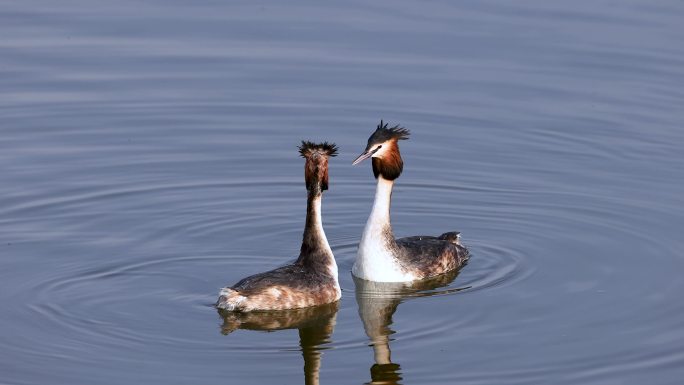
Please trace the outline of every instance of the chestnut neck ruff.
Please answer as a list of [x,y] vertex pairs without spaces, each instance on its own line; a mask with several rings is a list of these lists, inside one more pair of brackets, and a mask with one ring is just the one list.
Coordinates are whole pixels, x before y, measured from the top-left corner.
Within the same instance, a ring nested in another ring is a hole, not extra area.
[[393,181],[399,177],[403,170],[403,161],[400,154],[397,142],[393,141],[388,145],[391,146],[381,158],[377,157],[372,157],[372,166],[374,175],[376,179],[380,176],[387,180]]

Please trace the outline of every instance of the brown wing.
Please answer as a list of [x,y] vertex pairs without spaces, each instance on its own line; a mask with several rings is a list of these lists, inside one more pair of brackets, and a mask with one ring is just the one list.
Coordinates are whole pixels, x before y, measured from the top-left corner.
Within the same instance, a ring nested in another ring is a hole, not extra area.
[[436,237],[428,236],[415,236],[397,239],[396,242],[398,249],[399,262],[409,270],[416,273],[420,279],[431,277],[459,268],[467,261],[469,254],[466,248],[451,242]]
[[253,309],[268,310],[291,309],[317,305],[335,301],[337,294],[334,277],[318,273],[296,263],[266,272],[257,274],[245,278],[230,288],[247,298],[242,302],[242,307],[247,310]]

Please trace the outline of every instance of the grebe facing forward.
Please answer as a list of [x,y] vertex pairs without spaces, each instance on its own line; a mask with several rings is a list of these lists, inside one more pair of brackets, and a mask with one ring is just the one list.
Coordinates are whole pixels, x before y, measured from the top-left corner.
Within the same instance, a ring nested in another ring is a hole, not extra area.
[[389,128],[381,121],[376,130],[370,137],[365,151],[352,163],[355,165],[368,158],[372,158],[372,168],[377,181],[375,198],[371,213],[365,227],[352,270],[353,275],[366,280],[384,282],[405,282],[433,277],[461,267],[469,257],[467,249],[460,244],[460,234],[456,232],[445,233],[438,237],[428,236],[417,236],[395,239],[390,222],[390,209],[391,197],[394,180],[398,178],[403,170],[403,162],[399,151],[398,140],[408,139],[409,133],[407,129],[397,126]]
[[277,310],[293,309],[319,305],[337,301],[341,296],[337,265],[323,229],[321,219],[321,204],[322,192],[328,188],[328,158],[337,155],[337,146],[326,142],[319,144],[303,141],[298,151],[305,160],[305,180],[307,191],[307,214],[300,254],[296,262],[270,271],[254,275],[243,279],[233,286],[221,289],[216,306],[221,309],[233,311]]

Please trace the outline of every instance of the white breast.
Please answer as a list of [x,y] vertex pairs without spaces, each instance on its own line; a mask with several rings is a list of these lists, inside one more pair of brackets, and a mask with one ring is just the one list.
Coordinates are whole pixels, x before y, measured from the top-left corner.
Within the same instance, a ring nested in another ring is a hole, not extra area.
[[356,259],[352,269],[352,275],[366,280],[382,282],[403,282],[415,280],[415,275],[403,272],[391,250],[387,248],[384,232],[391,227],[389,214],[391,194],[393,182],[379,177],[374,203],[359,246]]
[[364,233],[357,254],[356,260],[352,268],[352,274],[357,277],[367,280],[381,282],[403,282],[416,280],[414,275],[402,271],[391,251],[384,246],[384,239],[381,239],[380,234],[375,234],[367,229]]

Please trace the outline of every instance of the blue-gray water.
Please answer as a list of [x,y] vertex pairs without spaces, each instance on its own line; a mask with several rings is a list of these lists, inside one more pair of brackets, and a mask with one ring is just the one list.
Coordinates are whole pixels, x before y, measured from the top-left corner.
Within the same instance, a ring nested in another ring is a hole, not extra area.
[[[684,4],[680,1],[390,1],[329,3],[310,1],[0,1],[0,384],[303,384],[305,358],[319,357],[321,384],[363,384],[378,376],[371,340],[386,338],[393,365],[384,365],[386,381],[407,384],[678,384],[684,376],[684,127]],[[295,150],[300,139],[335,141],[342,153],[330,162],[330,189],[324,197],[324,226],[339,264],[343,299],[313,332],[235,330],[228,334],[223,320],[211,306],[221,286],[292,260],[299,250],[305,210],[303,162]],[[473,256],[470,263],[447,286],[377,298],[356,293],[350,270],[373,197],[374,183],[369,164],[349,165],[381,118],[413,130],[412,139],[400,143],[406,166],[393,195],[393,225],[398,236],[460,231]],[[376,318],[381,336],[368,337],[361,318],[383,313],[390,312],[392,320]]]

